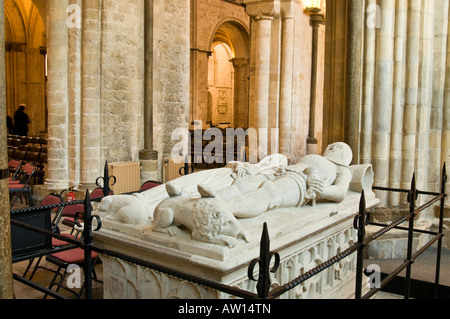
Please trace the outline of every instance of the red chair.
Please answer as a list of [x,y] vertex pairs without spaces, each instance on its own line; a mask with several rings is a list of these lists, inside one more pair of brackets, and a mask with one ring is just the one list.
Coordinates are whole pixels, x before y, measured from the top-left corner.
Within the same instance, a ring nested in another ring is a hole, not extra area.
[[74,231],[74,226],[76,225],[75,221],[75,217],[78,213],[78,218],[81,223],[82,219],[82,216],[84,212],[84,205],[82,204],[74,204],[76,205],[71,205],[65,206],[60,215],[55,222],[55,225],[58,225],[62,217],[63,219],[61,223],[72,228],[71,235]]
[[[81,297],[85,287],[85,281],[81,286],[79,291],[77,292],[67,287],[63,283],[70,269],[75,265],[81,268],[85,271],[87,271],[86,267],[85,254],[84,250],[80,248],[75,248],[73,249],[64,251],[53,254],[46,257],[47,261],[57,266],[58,268],[55,273],[54,277],[52,279],[48,289],[52,289],[53,286],[57,286],[56,292],[59,292],[60,288],[72,293],[76,296],[77,299]],[[101,282],[97,277],[95,270],[95,265],[99,263],[98,253],[94,252],[91,252],[92,262],[92,269],[93,279],[99,282]],[[55,282],[59,275],[60,277],[59,282]],[[61,269],[65,269],[63,273],[61,273]],[[47,294],[43,297],[46,298]]]
[[[51,194],[46,195],[42,201],[40,205],[42,207],[46,206],[59,204],[63,203],[63,198],[59,194],[53,193],[49,193]],[[55,208],[51,209],[55,216],[52,221],[51,231],[56,232],[60,232],[54,223],[54,222],[62,210],[62,206],[56,206]],[[39,257],[34,268],[32,273],[30,276],[30,281],[34,274],[38,268],[45,268],[39,265],[42,258],[43,257]],[[23,275],[23,277],[25,277],[29,270],[34,260],[34,258],[33,258],[29,260],[29,263]],[[55,239],[56,238],[52,238],[52,246],[57,246],[53,243]],[[66,241],[65,245],[69,244]]]
[[[90,199],[93,201],[99,200],[105,196],[104,193],[104,191],[102,187],[96,187],[90,194]],[[109,195],[114,195],[113,191],[111,189],[109,192]]]
[[20,172],[21,165],[20,161],[16,160],[11,160],[8,162],[8,166],[10,174],[9,181],[17,181],[18,183],[18,176]]
[[23,177],[19,183],[15,182],[9,182],[10,206],[11,209],[13,207],[18,198],[21,198],[22,194],[25,194],[29,205],[33,207],[32,196],[32,189],[29,183],[36,169],[35,166],[29,163],[27,163],[21,166],[21,172],[23,173]]
[[141,186],[139,190],[139,192],[142,192],[153,188],[162,184],[161,182],[151,180],[147,180],[149,181],[144,182]]
[[[59,210],[55,214],[55,216],[52,221],[52,230],[56,233],[60,232],[59,228],[59,224],[62,218],[65,217],[62,223],[72,228],[70,234],[60,234],[69,238],[77,238],[79,233],[78,231],[74,234],[75,229],[73,227],[76,225],[74,220],[77,213],[84,213],[84,204],[75,204],[73,205],[61,206]],[[52,201],[60,200],[61,204],[64,201],[62,196],[57,194],[52,194],[54,198],[50,197],[46,199],[47,197],[42,202],[47,205],[50,205]],[[56,272],[53,270],[39,265],[42,258],[39,258],[29,278],[31,281],[38,268],[41,268],[52,272]],[[52,247],[59,247],[69,245],[69,243],[62,240],[58,239],[52,237]],[[28,270],[27,268],[24,277]]]

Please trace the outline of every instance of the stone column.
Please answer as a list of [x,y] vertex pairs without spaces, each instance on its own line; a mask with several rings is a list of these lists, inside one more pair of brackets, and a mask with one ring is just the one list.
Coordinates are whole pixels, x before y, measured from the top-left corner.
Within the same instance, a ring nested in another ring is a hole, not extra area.
[[[2,119],[0,126],[0,149],[2,150],[0,158],[0,299],[13,299],[13,288],[11,250],[10,211],[9,208],[9,195],[7,179],[9,175],[8,171],[7,146],[6,140],[7,132],[6,122]],[[5,24],[4,9],[4,1],[0,0],[0,118],[6,119],[6,79],[5,56],[5,34],[4,28]]]
[[312,48],[311,71],[310,103],[309,128],[307,143],[307,154],[318,154],[318,142],[315,136],[316,110],[317,81],[318,61],[318,46],[319,28],[322,23],[323,25],[324,16],[321,14],[312,12],[310,15],[310,23],[312,27]]
[[105,164],[100,162],[100,142],[101,138],[100,129],[101,125],[100,118],[100,86],[101,44],[101,4],[102,0],[84,0],[82,10],[82,34],[81,57],[81,130],[80,188],[85,188],[92,187],[97,177],[99,176]]
[[420,41],[421,33],[420,29],[421,23],[421,0],[409,0],[408,16],[407,39],[406,65],[405,84],[405,100],[403,120],[402,160],[402,188],[409,188],[410,186],[412,175],[415,169],[416,136],[417,114],[418,93],[420,60]]
[[68,16],[67,9],[69,4],[69,0],[48,0],[49,13],[48,20],[48,40],[47,44],[48,54],[48,73],[47,90],[48,94],[47,98],[48,110],[48,165],[46,171],[47,176],[44,186],[48,189],[62,190],[68,187],[68,136],[67,132],[68,126],[68,27],[67,22]]
[[[436,1],[423,1],[422,16],[420,55],[421,62],[420,63],[419,82],[420,86],[417,110],[417,133],[416,160],[415,169],[417,185],[418,189],[428,189],[428,165],[434,165],[429,162],[430,128],[431,124],[430,119],[430,112],[432,100],[433,82],[434,55],[435,21],[435,5]],[[421,199],[423,202],[427,199]]]
[[158,153],[153,146],[153,0],[144,1],[144,59],[145,57],[144,66],[144,149],[140,150],[139,155],[142,168],[141,173],[141,180],[144,181],[152,179],[157,179],[158,161]]
[[234,106],[235,104],[234,121],[234,127],[239,128],[247,128],[248,124],[248,83],[249,67],[248,58],[240,57],[242,58],[234,58],[230,61],[234,64],[233,65],[235,73],[235,79],[234,83],[235,95]]
[[376,40],[377,20],[379,16],[377,0],[366,0],[366,13],[365,22],[366,20],[364,43],[364,72],[362,92],[361,123],[360,148],[360,163],[371,163],[372,143],[372,131],[373,107],[374,86],[375,72],[375,56]]
[[80,128],[81,122],[81,41],[81,16],[82,0],[69,0],[72,11],[68,14],[72,19],[69,24],[69,34],[68,79],[68,145],[69,185],[77,185],[80,178],[80,136],[81,132]]
[[353,151],[353,163],[359,163],[359,136],[361,96],[362,63],[362,50],[364,23],[364,1],[358,0],[348,0],[348,15],[347,20],[348,24],[347,45],[346,85],[345,94],[345,98],[346,108],[345,113],[344,140],[349,144]]
[[258,1],[254,0],[243,1],[246,6],[246,12],[252,19],[252,29],[254,42],[252,46],[254,45],[254,61],[253,65],[255,66],[253,84],[254,95],[253,114],[254,123],[258,136],[258,159],[263,158],[268,154],[268,147],[269,127],[268,123],[269,103],[270,57],[271,31],[273,16],[276,12],[279,12],[279,1],[275,0]]
[[[401,188],[401,180],[402,162],[401,158],[402,154],[403,113],[405,70],[405,62],[407,23],[408,0],[397,0],[395,31],[394,73],[393,88],[392,124],[390,142],[390,162],[389,167],[390,171],[389,180],[389,186],[395,188]],[[400,193],[392,191],[389,195],[389,204],[395,206],[400,205]]]
[[[375,75],[374,88],[373,134],[372,139],[372,163],[376,173],[374,183],[379,186],[388,186],[389,176],[390,144],[391,121],[392,111],[392,97],[393,75],[394,65],[393,61],[394,55],[394,39],[395,3],[391,1],[382,1],[380,6],[382,11],[380,28],[378,28],[376,39],[377,44],[376,49],[376,57],[375,66],[377,71]],[[386,191],[377,193],[377,194],[383,204],[387,197]]]
[[[442,126],[442,130],[441,145],[439,145],[441,149],[441,166],[446,162],[447,175],[450,175],[450,37],[447,36],[446,60],[445,77],[445,85],[443,95],[443,103]],[[450,209],[450,196],[447,196],[445,200],[445,205],[448,218],[448,213]],[[450,178],[448,178],[446,185],[447,194],[449,194],[450,186]],[[450,24],[448,24],[448,30],[447,34],[450,34]],[[442,166],[441,169],[442,172]]]
[[291,153],[291,137],[292,105],[293,73],[294,51],[295,25],[295,19],[293,11],[293,5],[291,1],[283,1],[281,4],[281,17],[282,21],[281,66],[280,102],[279,121],[279,145],[280,153],[290,157]]

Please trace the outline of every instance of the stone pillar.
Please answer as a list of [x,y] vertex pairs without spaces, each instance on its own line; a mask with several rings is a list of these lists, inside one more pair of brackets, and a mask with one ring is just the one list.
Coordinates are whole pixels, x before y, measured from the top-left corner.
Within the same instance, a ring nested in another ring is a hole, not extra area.
[[248,124],[248,83],[249,67],[248,58],[240,57],[242,58],[234,58],[231,60],[233,64],[235,75],[234,87],[235,91],[234,110],[235,108],[234,117],[234,127],[241,128],[247,128]]
[[313,12],[310,16],[310,23],[312,27],[312,48],[311,71],[310,103],[309,128],[307,143],[307,154],[319,154],[318,141],[315,135],[316,111],[317,80],[318,64],[318,51],[319,29],[320,25],[323,24],[324,16],[321,14]]
[[144,1],[144,53],[145,57],[144,66],[144,149],[140,150],[139,155],[142,168],[141,173],[141,180],[144,181],[152,179],[157,179],[158,173],[158,152],[153,147],[153,0]]
[[48,0],[49,13],[48,20],[48,40],[47,44],[48,56],[48,73],[47,90],[48,94],[47,98],[48,108],[48,165],[46,171],[47,175],[45,183],[45,188],[59,190],[68,188],[68,137],[67,130],[68,116],[67,112],[68,108],[68,29],[67,21],[68,17],[67,9],[69,4],[69,0]]
[[[376,42],[376,57],[375,66],[377,71],[375,75],[374,88],[374,102],[372,148],[372,163],[376,173],[374,184],[380,186],[388,186],[389,176],[390,142],[392,108],[393,76],[394,65],[393,61],[394,57],[394,33],[395,3],[391,1],[381,1],[381,9],[383,13],[381,16],[381,24],[377,31]],[[387,192],[380,192],[377,194],[383,204],[387,197]]]
[[410,186],[412,175],[415,170],[416,133],[417,117],[417,109],[419,85],[420,51],[420,41],[421,33],[420,29],[421,23],[421,0],[409,0],[408,16],[407,39],[406,65],[405,84],[405,100],[403,120],[402,160],[402,188],[409,188]]
[[82,34],[81,57],[81,128],[80,175],[80,186],[83,188],[88,188],[93,186],[97,177],[100,175],[105,163],[101,163],[100,148],[101,137],[100,130],[100,92],[101,40],[101,4],[102,0],[84,0],[82,10]]
[[279,122],[279,149],[280,153],[290,157],[291,153],[292,106],[293,74],[294,50],[295,28],[295,19],[293,11],[293,5],[291,1],[282,1],[281,6],[282,32],[281,55],[281,79]]
[[69,186],[78,185],[80,177],[80,136],[81,132],[80,128],[81,122],[81,45],[82,41],[81,20],[81,16],[82,0],[69,0],[72,11],[68,14],[72,19],[69,24],[69,33],[68,80],[68,148]]
[[365,164],[367,163],[371,163],[372,147],[372,131],[373,107],[374,86],[375,72],[375,59],[376,37],[378,11],[377,0],[367,0],[366,13],[365,21],[366,21],[364,44],[364,57],[363,59],[365,71],[364,72],[362,92],[361,132],[360,139],[360,162]]
[[364,1],[358,0],[348,0],[348,15],[347,19],[348,23],[347,46],[346,80],[345,97],[346,108],[345,113],[344,139],[347,144],[349,144],[353,151],[353,163],[359,163],[359,137],[361,94],[362,62],[361,64],[364,23]]
[[[446,162],[447,171],[447,175],[450,175],[450,37],[447,36],[446,60],[445,77],[445,85],[443,95],[443,102],[442,127],[441,146],[440,144],[441,152],[441,166]],[[445,204],[447,215],[450,208],[450,196],[447,196],[445,200]],[[446,185],[447,194],[449,194],[450,186],[450,178],[448,178]],[[447,34],[450,34],[450,24],[448,24],[448,30]],[[442,166],[441,169],[442,172]]]
[[[257,131],[258,137],[258,159],[264,158],[268,153],[268,148],[269,126],[268,122],[269,108],[269,91],[271,51],[271,31],[273,15],[279,11],[279,1],[275,0],[257,1],[253,0],[243,1],[246,6],[246,12],[252,19],[252,28],[254,43],[254,76],[253,83],[254,96],[253,113],[254,127]],[[250,152],[255,152],[254,148],[250,145]]]
[[[401,161],[402,152],[403,111],[405,71],[405,58],[407,35],[407,22],[408,0],[400,0],[397,2],[395,22],[395,41],[394,66],[392,118],[392,124],[390,142],[390,160],[389,167],[390,171],[389,178],[389,186],[395,188],[401,188],[401,182],[402,160]],[[389,204],[395,206],[400,205],[400,193],[392,191],[389,195]]]
[[[10,212],[9,207],[9,194],[7,181],[8,173],[7,145],[6,141],[7,131],[6,122],[2,120],[0,126],[0,149],[2,150],[0,158],[0,299],[13,299],[13,285],[11,251]],[[0,115],[3,120],[6,116],[6,83],[5,52],[5,37],[4,28],[5,24],[4,11],[4,1],[0,0]]]
[[[154,0],[154,21],[153,25],[154,49],[154,65],[158,66],[153,69],[153,103],[155,112],[154,119],[154,146],[157,150],[160,158],[171,157],[175,145],[180,142],[181,138],[172,136],[176,129],[184,130],[189,128],[189,102],[190,80],[190,9],[190,0],[174,1]],[[162,173],[163,161],[159,161],[160,168]]]
[[[420,66],[419,79],[420,89],[418,93],[419,98],[417,108],[417,136],[415,173],[418,189],[428,189],[428,166],[433,164],[429,163],[430,127],[431,127],[430,116],[430,112],[432,100],[434,58],[434,50],[435,22],[434,18],[436,1],[424,1],[422,11],[422,24],[421,31],[420,60],[421,58]],[[425,199],[420,199],[424,201]]]

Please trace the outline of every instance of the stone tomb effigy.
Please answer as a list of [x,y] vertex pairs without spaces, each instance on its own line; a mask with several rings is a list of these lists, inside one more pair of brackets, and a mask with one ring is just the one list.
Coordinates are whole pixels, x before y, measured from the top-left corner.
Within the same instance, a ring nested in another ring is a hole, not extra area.
[[[373,175],[370,165],[352,167],[353,177],[344,199],[339,202],[324,201],[308,202],[299,207],[275,207],[252,218],[239,218],[226,224],[239,223],[240,230],[232,229],[235,238],[231,240],[217,241],[195,235],[191,225],[175,227],[176,232],[156,230],[157,211],[163,202],[168,200],[174,186],[162,185],[140,194],[109,196],[102,200],[96,213],[102,218],[102,229],[93,235],[97,247],[118,252],[199,277],[256,293],[256,282],[249,279],[247,274],[250,262],[259,256],[261,235],[264,223],[267,223],[270,239],[270,251],[280,254],[280,265],[277,271],[271,275],[272,288],[290,281],[353,245],[357,240],[356,231],[353,227],[353,220],[358,211],[362,188],[365,189],[366,207],[372,207],[378,204],[378,200],[370,189]],[[163,273],[116,258],[102,255],[104,279],[104,298],[110,299],[143,298],[193,298],[197,299],[234,298],[228,294],[167,275]],[[356,254],[352,254],[291,290],[279,298],[350,298],[354,297]],[[218,192],[225,187],[235,183],[237,168],[243,164],[232,163],[226,167],[192,174],[175,180],[175,187],[183,190],[183,201],[196,203],[206,196],[197,185],[207,185]],[[275,162],[246,166],[264,172],[279,168],[280,163],[278,158]]]

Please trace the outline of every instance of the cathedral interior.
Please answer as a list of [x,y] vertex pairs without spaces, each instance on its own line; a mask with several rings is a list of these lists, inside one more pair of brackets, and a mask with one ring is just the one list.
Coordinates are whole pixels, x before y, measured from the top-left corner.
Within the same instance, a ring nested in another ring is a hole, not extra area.
[[[80,197],[86,189],[94,190],[98,177],[103,175],[105,163],[137,163],[138,186],[149,180],[163,183],[169,179],[171,158],[179,155],[197,170],[221,167],[229,160],[248,160],[254,163],[271,154],[284,154],[292,165],[307,154],[321,154],[330,143],[343,141],[353,150],[352,164],[372,164],[375,186],[394,188],[409,188],[413,174],[420,190],[440,191],[442,168],[450,163],[450,0],[397,0],[393,1],[359,0],[0,0],[0,63],[0,109],[4,117],[10,117],[15,128],[1,126],[2,168],[13,158],[24,160],[21,147],[27,146],[28,153],[38,153],[32,161],[39,168],[33,181],[33,197],[38,202],[48,194],[74,188]],[[212,136],[226,144],[223,138],[229,130],[246,134],[244,145],[235,148],[230,158],[224,154],[209,161],[201,153],[212,148]],[[401,193],[375,192],[380,200],[380,218],[391,219],[408,201]],[[26,133],[19,133],[16,112],[22,104],[29,119]],[[436,228],[439,208],[437,204],[422,217]],[[449,200],[447,196],[444,209],[444,233],[449,227]],[[5,188],[1,189],[4,214],[9,214],[9,203]],[[444,236],[443,249],[450,249],[450,240]],[[0,268],[10,263],[7,258],[0,257]],[[1,249],[10,243],[3,238],[0,242]],[[201,160],[196,156],[197,137]],[[173,152],[180,143],[182,151]]]

